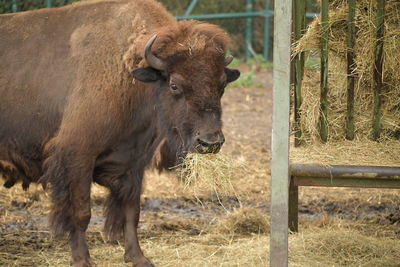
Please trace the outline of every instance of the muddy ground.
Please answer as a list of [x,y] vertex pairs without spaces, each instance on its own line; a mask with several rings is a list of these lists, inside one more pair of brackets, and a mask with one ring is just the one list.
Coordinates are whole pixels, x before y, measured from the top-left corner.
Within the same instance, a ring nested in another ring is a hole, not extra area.
[[[257,223],[255,231],[251,221],[244,226],[245,230],[238,232],[228,230],[220,225],[230,227],[227,220],[233,211],[249,208],[251,212],[259,211],[267,216],[269,212],[269,195],[272,93],[272,73],[261,69],[256,74],[253,85],[245,88],[241,86],[229,87],[223,98],[225,144],[221,152],[231,156],[238,161],[245,162],[250,171],[248,175],[233,181],[238,195],[223,197],[220,202],[212,192],[205,192],[195,198],[190,191],[184,189],[173,174],[158,174],[150,170],[146,177],[142,203],[142,214],[140,224],[140,236],[146,255],[150,256],[158,266],[265,266],[268,261],[268,229]],[[18,186],[9,190],[0,187],[0,266],[68,266],[68,247],[65,240],[52,240],[47,227],[47,216],[49,205],[49,199],[40,187],[33,186],[26,194]],[[300,209],[301,228],[305,230],[311,225],[321,229],[333,224],[338,227],[336,220],[352,229],[364,227],[362,233],[368,236],[384,236],[393,241],[400,237],[400,196],[396,190],[313,188],[300,189]],[[123,248],[118,242],[110,242],[102,235],[101,228],[103,223],[102,208],[107,192],[99,186],[93,188],[92,206],[93,214],[88,235],[92,256],[99,266],[126,266],[122,260]],[[332,259],[332,266],[347,266],[340,260]],[[400,262],[393,253],[382,257],[392,257],[393,266]],[[308,265],[300,260],[297,266],[324,266],[317,264]],[[240,66],[243,73],[254,71],[245,66]],[[247,251],[244,255],[243,248]]]

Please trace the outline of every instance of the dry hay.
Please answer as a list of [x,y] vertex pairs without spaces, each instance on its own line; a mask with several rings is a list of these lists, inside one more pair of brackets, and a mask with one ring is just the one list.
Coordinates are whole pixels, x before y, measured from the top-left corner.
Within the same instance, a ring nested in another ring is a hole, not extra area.
[[[139,229],[140,241],[145,254],[158,266],[268,266],[269,237],[267,219],[262,210],[250,207],[244,207],[225,215],[212,220],[205,219],[200,222],[191,218],[176,218],[166,221],[159,221],[157,225]],[[300,218],[300,234],[290,234],[290,266],[395,266],[400,260],[400,247],[398,226],[380,225],[339,220],[329,217],[324,217],[319,220],[307,220]],[[45,266],[68,267],[70,256],[67,241],[52,241],[48,231],[30,230],[20,231],[0,231],[0,266]],[[132,266],[123,262],[124,247],[122,243],[112,243],[105,241],[97,228],[92,226],[89,230],[88,237],[92,259],[100,266]],[[14,200],[17,194],[27,194],[20,189],[12,194]],[[8,194],[8,190],[2,189],[0,192]],[[48,201],[37,201],[37,204],[42,204]],[[7,220],[7,216],[3,214],[3,220]],[[30,209],[35,208],[32,204]]]
[[[300,233],[289,235],[289,262],[291,266],[397,266],[400,261],[398,234],[393,230],[389,231],[382,229],[378,226],[366,224],[356,224],[345,221],[333,221],[329,224],[319,228],[309,222],[305,221]],[[188,235],[178,232],[164,232],[164,234],[147,238],[141,235],[141,244],[146,255],[158,266],[268,266],[269,236],[264,234],[241,236],[230,236],[213,233],[194,235]],[[45,238],[38,238],[30,245],[19,247],[11,247],[7,252],[10,261],[4,261],[6,266],[69,266],[69,250],[67,244],[53,243]],[[123,262],[123,244],[112,244],[103,242],[98,234],[89,233],[92,259],[100,266],[132,266]],[[19,241],[7,238],[3,242],[5,247]],[[16,252],[14,262],[9,256]]]
[[269,217],[259,209],[252,207],[242,207],[226,214],[223,218],[219,220],[216,229],[216,231],[220,233],[224,233],[232,235],[236,234],[240,235],[257,234],[265,233],[269,232]]
[[[357,2],[356,15],[356,22],[357,33],[355,51],[356,70],[355,107],[355,133],[357,138],[370,137],[372,129],[373,105],[373,76],[376,27],[375,26],[376,1],[362,0]],[[347,99],[346,43],[348,7],[346,0],[330,1],[329,22],[329,71],[328,116],[329,138],[333,140],[343,140],[345,135],[345,123]],[[392,139],[398,137],[400,130],[400,29],[400,2],[396,0],[388,0],[386,4],[385,17],[384,54],[383,77],[384,84],[382,102],[382,140]],[[319,107],[320,91],[319,93],[320,70],[306,70],[302,87],[303,100],[301,111],[302,115],[301,126],[303,133],[303,140],[307,143],[313,143],[319,139],[318,129]],[[321,32],[320,19],[316,18],[310,25],[306,33],[296,45],[295,52],[306,51],[315,54],[319,54]]]
[[346,141],[348,140],[336,141],[330,141],[326,144],[316,143],[309,146],[291,147],[290,156],[291,163],[303,163],[325,165],[355,165],[378,166],[400,166],[400,142],[395,140],[382,142],[377,142],[367,139],[361,139],[363,140]]
[[372,225],[364,225],[348,224],[347,222],[339,221],[334,225],[326,227],[326,224],[323,228],[311,227],[296,235],[289,240],[289,250],[290,260],[294,262],[293,266],[397,266],[400,261],[400,256],[396,251],[400,250],[400,245],[398,241],[398,236],[392,231],[381,236],[372,234],[370,230]]
[[219,195],[235,195],[235,189],[232,183],[232,180],[239,179],[245,175],[248,171],[247,167],[241,162],[235,160],[231,157],[220,153],[216,154],[207,154],[189,153],[182,162],[177,168],[179,177],[184,184],[186,190],[191,189],[194,195],[198,196],[200,192],[211,191]]

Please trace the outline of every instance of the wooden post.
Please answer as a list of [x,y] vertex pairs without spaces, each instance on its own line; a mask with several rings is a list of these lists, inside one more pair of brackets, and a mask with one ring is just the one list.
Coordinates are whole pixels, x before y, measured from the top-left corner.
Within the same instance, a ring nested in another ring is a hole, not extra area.
[[327,98],[328,92],[328,57],[329,49],[328,45],[329,33],[329,18],[328,14],[329,8],[329,0],[321,0],[321,32],[322,30],[321,39],[321,65],[320,98],[320,108],[319,129],[321,140],[326,143],[328,139],[328,129],[327,116],[328,102]]
[[[301,93],[302,83],[304,73],[305,55],[303,51],[296,56],[295,60],[294,77],[295,81],[294,100],[294,114],[295,146],[299,146],[301,143],[301,136],[302,136],[300,116],[300,109],[302,102],[302,97]],[[306,20],[305,22],[306,6],[305,1],[301,0],[294,0],[294,33],[295,41],[298,41],[304,33]]]
[[291,29],[292,7],[292,0],[275,0],[274,40],[273,89],[272,156],[271,179],[271,224],[270,247],[270,267],[288,267],[288,235],[289,167],[289,122],[290,100],[290,73],[291,51]]
[[347,34],[347,104],[346,127],[346,139],[350,140],[354,139],[355,126],[354,125],[354,99],[355,77],[355,55],[354,51],[355,43],[356,31],[355,26],[355,22],[356,0],[348,0],[349,9],[347,25],[348,29]]
[[378,4],[376,18],[376,43],[375,52],[374,75],[374,85],[373,83],[374,91],[374,100],[373,123],[373,134],[372,139],[377,140],[380,138],[381,126],[381,115],[382,117],[381,108],[381,94],[383,82],[382,72],[383,68],[383,52],[384,22],[384,18],[385,0],[378,0]]

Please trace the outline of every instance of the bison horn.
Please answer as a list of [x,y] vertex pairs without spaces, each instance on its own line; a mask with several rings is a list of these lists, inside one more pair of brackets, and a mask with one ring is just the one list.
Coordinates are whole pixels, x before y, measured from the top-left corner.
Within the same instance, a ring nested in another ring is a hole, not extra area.
[[230,55],[226,57],[225,60],[225,66],[227,66],[232,62],[233,58],[233,57],[234,56]]
[[155,69],[160,70],[165,70],[165,63],[160,59],[153,54],[151,50],[152,50],[152,46],[154,42],[157,37],[157,35],[153,35],[149,40],[146,45],[145,47],[145,51],[144,55],[145,59],[150,66]]

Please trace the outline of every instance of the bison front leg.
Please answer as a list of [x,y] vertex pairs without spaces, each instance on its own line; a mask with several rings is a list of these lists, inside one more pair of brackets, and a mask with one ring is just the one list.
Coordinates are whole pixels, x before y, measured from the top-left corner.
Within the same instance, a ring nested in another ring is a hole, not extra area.
[[124,205],[124,209],[126,221],[124,229],[125,252],[124,257],[125,262],[133,262],[133,267],[149,267],[153,266],[149,260],[144,256],[140,247],[137,234],[137,229],[139,220],[140,212],[140,198],[139,194],[131,203],[127,203]]
[[69,231],[69,243],[71,250],[71,264],[77,267],[90,267],[95,265],[91,261],[86,239],[86,231],[91,218],[90,195],[90,184],[91,180],[89,180],[89,183],[85,183],[82,179],[71,184],[71,203],[74,208],[70,218],[71,224]]
[[86,232],[79,229],[78,229],[71,231],[69,238],[69,242],[71,250],[71,265],[75,266],[76,267],[89,267],[94,266],[90,258],[90,256],[86,241],[85,233]]
[[52,206],[49,220],[53,233],[56,237],[67,234],[71,250],[71,263],[76,267],[88,267],[93,266],[90,257],[86,241],[86,231],[91,217],[90,196],[94,160],[83,153],[78,152],[65,149],[56,151],[48,157],[44,164],[45,173],[41,180],[45,183],[50,185],[51,191]]
[[105,229],[112,237],[117,238],[123,235],[125,246],[125,251],[124,258],[125,262],[132,262],[134,267],[153,267],[154,265],[144,256],[139,244],[137,233],[137,229],[140,215],[140,196],[143,173],[140,174],[131,172],[118,179],[118,183],[105,185],[110,188],[110,195],[108,200],[108,204],[106,208],[107,217],[105,225]]

